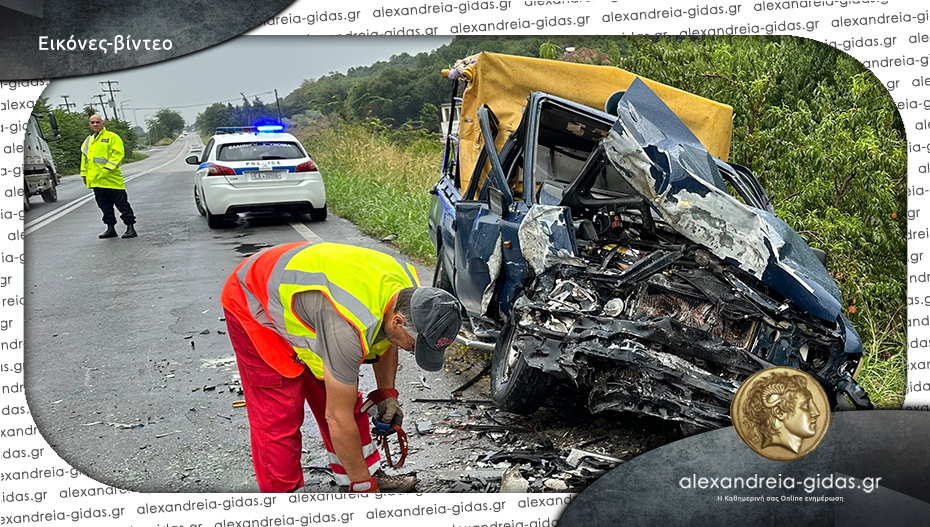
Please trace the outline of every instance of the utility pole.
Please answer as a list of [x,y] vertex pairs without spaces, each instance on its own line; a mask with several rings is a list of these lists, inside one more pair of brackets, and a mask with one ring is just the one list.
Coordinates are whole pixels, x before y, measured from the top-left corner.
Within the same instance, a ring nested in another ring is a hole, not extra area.
[[124,107],[125,103],[131,102],[131,100],[123,100],[125,101],[121,101],[120,106],[119,104],[121,114],[123,115],[123,119],[124,121],[128,121],[126,117],[126,111]]
[[99,100],[100,107],[101,107],[104,114],[104,119],[108,121],[108,117],[106,112],[105,107],[106,106],[103,100],[103,94],[98,94],[92,97],[97,97]]
[[282,120],[282,116],[281,112],[280,101],[278,97],[278,94],[276,89],[274,89],[274,91],[276,102],[277,108],[278,118],[279,124]]
[[242,126],[251,126],[251,106],[243,92],[239,92],[243,99],[243,106],[246,111],[246,122]]
[[121,91],[118,89],[114,89],[112,85],[118,85],[118,81],[100,81],[101,86],[105,84],[108,86],[106,88],[102,88],[102,91],[109,93],[110,99],[110,105],[113,110],[115,115],[114,118],[119,119],[116,108],[116,104],[114,99],[113,94]]
[[68,101],[69,95],[61,95],[61,97],[65,100],[64,105],[65,111],[70,113],[70,109],[72,106],[76,106],[76,104],[75,103],[71,103]]

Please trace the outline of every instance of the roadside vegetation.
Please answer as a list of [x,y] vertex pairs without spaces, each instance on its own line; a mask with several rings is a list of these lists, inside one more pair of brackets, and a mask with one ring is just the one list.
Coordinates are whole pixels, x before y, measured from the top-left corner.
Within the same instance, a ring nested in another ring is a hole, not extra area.
[[127,155],[124,157],[123,164],[125,164],[140,161],[144,159],[148,158],[148,155],[137,152],[132,152],[131,155]]
[[[340,121],[312,132],[299,129],[295,131],[324,174],[329,207],[334,213],[351,221],[360,227],[363,232],[379,238],[394,235],[393,244],[406,254],[431,265],[435,262],[435,250],[427,232],[425,219],[429,213],[430,190],[438,178],[439,168],[436,161],[442,156],[442,145],[436,135],[422,132],[393,132],[377,120],[372,119],[362,122]],[[430,277],[419,277],[424,281]]]

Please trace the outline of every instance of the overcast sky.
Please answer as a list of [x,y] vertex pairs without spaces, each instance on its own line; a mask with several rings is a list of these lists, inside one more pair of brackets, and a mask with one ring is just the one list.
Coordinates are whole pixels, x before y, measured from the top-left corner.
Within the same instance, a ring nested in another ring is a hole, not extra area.
[[[54,109],[65,102],[61,95],[69,95],[69,101],[78,105],[71,111],[80,111],[103,91],[100,81],[117,81],[120,92],[115,94],[117,107],[124,106],[127,119],[144,127],[144,117],[155,113],[161,108],[175,108],[190,125],[203,109],[214,102],[232,101],[233,105],[241,103],[241,91],[252,101],[257,93],[266,104],[274,101],[273,89],[282,98],[299,86],[304,79],[318,78],[331,72],[345,73],[351,67],[366,66],[404,52],[412,54],[431,51],[451,41],[451,37],[395,37],[385,36],[363,37],[331,36],[243,36],[190,55],[143,67],[103,74],[53,81],[43,94]],[[108,116],[112,117],[112,110],[107,107]]]

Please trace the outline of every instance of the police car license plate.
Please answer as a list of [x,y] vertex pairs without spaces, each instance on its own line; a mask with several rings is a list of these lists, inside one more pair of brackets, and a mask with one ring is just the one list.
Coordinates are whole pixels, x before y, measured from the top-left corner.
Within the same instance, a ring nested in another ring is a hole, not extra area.
[[257,171],[251,173],[250,179],[254,181],[281,180],[286,171]]

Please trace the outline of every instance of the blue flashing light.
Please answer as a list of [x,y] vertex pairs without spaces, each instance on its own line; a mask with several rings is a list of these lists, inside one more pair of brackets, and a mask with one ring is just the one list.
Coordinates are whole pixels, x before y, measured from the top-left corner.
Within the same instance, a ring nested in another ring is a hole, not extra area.
[[285,126],[281,124],[260,124],[262,125],[250,126],[238,126],[216,127],[216,134],[237,133],[275,133],[284,132]]

